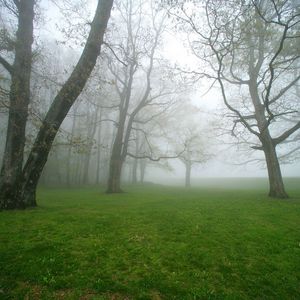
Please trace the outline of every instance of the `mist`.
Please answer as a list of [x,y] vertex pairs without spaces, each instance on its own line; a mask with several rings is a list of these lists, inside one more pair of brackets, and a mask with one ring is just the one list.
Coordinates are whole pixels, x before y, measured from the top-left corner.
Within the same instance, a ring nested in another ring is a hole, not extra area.
[[300,0],[292,0],[75,0],[0,0],[0,299],[127,299],[299,299],[300,291],[299,247],[300,187]]
[[[259,147],[259,135],[251,128],[260,127],[259,121],[248,119],[255,105],[250,100],[246,87],[247,68],[249,51],[239,52],[235,39],[228,37],[228,48],[221,48],[226,38],[215,36],[212,30],[210,40],[206,39],[209,30],[197,15],[193,20],[187,17],[195,7],[199,10],[199,16],[205,15],[204,5],[184,3],[179,11],[176,6],[148,3],[139,11],[139,3],[116,1],[109,21],[102,52],[86,85],[59,128],[41,177],[40,185],[75,186],[105,184],[112,181],[112,161],[120,160],[116,168],[120,182],[151,182],[165,184],[184,182],[186,176],[190,176],[194,184],[200,183],[203,178],[224,177],[268,177],[267,165],[262,151],[253,150]],[[54,96],[70,75],[82,51],[96,2],[90,5],[84,5],[79,1],[73,3],[41,1],[35,21],[35,37],[33,48],[36,52],[31,77],[31,102],[26,130],[25,161],[32,146],[41,122],[51,105]],[[273,101],[265,98],[274,96],[278,103],[272,112],[267,104],[265,116],[271,134],[278,135],[299,121],[299,77],[298,60],[296,56],[292,64],[283,69],[286,74],[276,78],[266,77],[261,90],[263,101]],[[277,152],[283,177],[299,177],[299,133],[295,129]],[[1,119],[1,161],[5,160],[5,145],[8,116],[5,92],[2,96]],[[7,6],[3,5],[1,9],[1,25],[7,34],[15,29],[17,24],[13,19]],[[1,66],[3,90],[9,89],[9,78],[4,65]],[[207,15],[214,20],[231,8],[229,4],[215,15]],[[209,56],[215,51],[224,54],[225,63],[218,57]],[[245,38],[243,44],[248,43],[250,51],[255,40]],[[9,51],[5,49],[4,55],[9,62],[12,58]],[[217,7],[217,3],[207,3],[206,9]],[[110,187],[112,191],[120,189],[120,183]],[[221,75],[215,74],[219,64],[222,69]],[[280,59],[281,53],[275,53],[274,59]],[[261,62],[261,72],[268,66]],[[260,7],[267,18],[269,12]],[[281,99],[276,93],[285,97],[285,104]],[[253,51],[253,60],[259,59]],[[186,175],[188,165],[190,169],[190,175]],[[203,33],[198,33],[197,28],[202,28]],[[280,30],[276,36],[280,41]],[[270,50],[261,48],[262,53]],[[294,53],[283,54],[293,57]],[[227,19],[236,17],[234,13]],[[214,37],[214,44],[209,44]]]

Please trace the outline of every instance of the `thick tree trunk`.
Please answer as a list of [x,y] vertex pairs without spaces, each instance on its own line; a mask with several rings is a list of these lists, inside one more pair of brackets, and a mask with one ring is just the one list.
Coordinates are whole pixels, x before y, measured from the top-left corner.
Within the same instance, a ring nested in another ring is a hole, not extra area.
[[269,182],[269,195],[270,197],[281,198],[288,198],[288,196],[286,192],[285,191],[283,180],[282,178],[280,166],[277,155],[276,150],[271,138],[263,140],[263,150],[265,155],[267,166]]
[[250,73],[254,77],[250,80],[249,89],[251,97],[255,110],[255,118],[256,118],[259,131],[259,138],[261,142],[265,157],[267,166],[269,183],[269,196],[277,198],[289,198],[285,190],[283,181],[279,162],[276,151],[276,146],[273,140],[269,131],[269,124],[265,115],[265,107],[259,99],[259,95],[257,85],[257,75],[253,69]]
[[[10,100],[10,104],[6,143],[4,152],[0,178],[0,209],[10,209],[21,208],[24,206],[15,195],[16,190],[15,186],[20,179],[23,163],[25,140],[25,133],[28,114],[28,107],[30,100],[30,81],[32,57],[33,30],[34,8],[34,0],[20,0],[18,6],[18,29],[16,35],[15,57],[11,75]],[[29,206],[36,206],[35,201]]]
[[122,159],[119,157],[114,157],[112,156],[111,158],[109,172],[108,184],[106,192],[109,193],[120,193],[122,192],[121,185],[121,175],[123,163]]
[[185,174],[185,187],[191,187],[190,178],[191,180],[191,172],[192,164],[189,162],[185,162],[186,171]]
[[35,202],[36,189],[40,176],[48,157],[54,139],[61,124],[74,102],[82,91],[96,63],[100,50],[113,2],[113,0],[99,0],[94,19],[91,25],[91,29],[83,52],[77,64],[69,78],[55,98],[43,122],[23,170],[22,177],[17,183],[16,188],[18,201],[22,203],[22,207],[26,207]]
[[[118,125],[116,134],[115,138],[113,142],[109,167],[109,173],[106,193],[118,193],[122,192],[121,185],[120,187],[121,181],[121,176],[123,164],[125,160],[126,156],[126,151],[128,143],[128,137],[130,134],[131,127],[130,126],[130,122],[128,122],[127,128],[125,136],[124,141],[123,140],[125,128],[125,125],[128,108],[130,98],[133,75],[132,70],[130,73],[131,75],[129,81],[128,86],[124,91],[124,93],[121,99]],[[127,92],[127,88],[130,90]]]

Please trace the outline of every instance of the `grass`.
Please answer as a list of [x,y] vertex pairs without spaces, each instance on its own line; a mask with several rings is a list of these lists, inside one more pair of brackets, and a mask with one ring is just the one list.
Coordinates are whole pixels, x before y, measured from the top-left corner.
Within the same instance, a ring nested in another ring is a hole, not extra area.
[[0,299],[199,299],[300,299],[300,193],[299,178],[287,182],[291,198],[287,200],[268,199],[263,185],[258,189],[193,188],[165,187],[157,185],[139,186],[128,186],[125,194],[107,195],[97,189],[40,189],[38,195],[39,208],[23,211],[0,212]]

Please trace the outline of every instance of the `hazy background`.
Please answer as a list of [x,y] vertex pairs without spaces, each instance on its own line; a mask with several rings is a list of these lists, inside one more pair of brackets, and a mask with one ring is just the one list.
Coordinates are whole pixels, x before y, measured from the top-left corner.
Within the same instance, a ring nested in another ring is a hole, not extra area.
[[[53,52],[56,56],[56,61],[46,61],[45,66],[51,67],[55,70],[55,65],[63,64],[63,70],[58,68],[59,76],[55,77],[54,71],[53,76],[58,82],[63,82],[69,73],[80,54],[82,46],[72,39],[67,40],[62,29],[78,22],[84,23],[91,19],[95,6],[96,1],[87,1],[85,7],[78,7],[79,14],[71,19],[67,19],[68,13],[62,13],[64,7],[59,4],[64,2],[57,1],[55,6],[52,1],[41,1],[40,12],[43,18],[35,29],[38,37],[36,46],[47,50],[49,58]],[[208,142],[213,139],[213,144],[208,151],[213,152],[213,157],[205,163],[195,164],[192,168],[192,183],[200,182],[204,177],[212,178],[231,177],[267,177],[267,172],[263,161],[258,161],[254,163],[242,163],[248,160],[243,150],[232,144],[232,139],[227,135],[214,136],[220,134],[211,130],[205,138]],[[193,84],[189,92],[190,102],[199,109],[199,134],[202,134],[203,126],[209,126],[209,122],[214,118],[222,122],[225,118],[224,113],[225,109],[217,83],[211,88],[211,81],[202,78]],[[164,34],[163,45],[159,53],[169,60],[170,65],[175,65],[184,70],[196,65],[201,69],[201,64],[190,52],[185,34],[181,31],[176,32],[169,28]],[[146,169],[145,180],[157,183],[184,183],[185,169],[183,164],[177,159],[166,160],[170,170],[166,171],[152,163]],[[284,177],[300,177],[300,160],[289,164],[282,164],[281,169]],[[74,111],[71,111],[64,123],[62,128],[67,132],[71,130]],[[91,96],[87,95],[81,96],[77,103],[84,103],[79,105],[79,114],[84,114],[86,109],[84,102]],[[1,135],[3,138],[6,127],[6,116],[2,113],[0,123]],[[107,132],[107,138],[114,136],[113,126]],[[124,169],[123,180],[128,179],[130,171]],[[0,147],[0,155],[3,153],[4,141],[2,137]],[[263,158],[263,152],[256,154],[258,159]],[[111,141],[105,141],[105,148]],[[87,133],[82,133],[82,137],[87,137]],[[95,160],[91,164],[95,169]],[[52,164],[57,159],[52,157]],[[162,146],[165,142],[158,142]],[[79,121],[84,124],[85,120]],[[48,162],[46,169],[50,166]],[[205,131],[210,130],[205,127]],[[46,102],[45,106],[50,105]],[[108,127],[112,124],[104,126]]]

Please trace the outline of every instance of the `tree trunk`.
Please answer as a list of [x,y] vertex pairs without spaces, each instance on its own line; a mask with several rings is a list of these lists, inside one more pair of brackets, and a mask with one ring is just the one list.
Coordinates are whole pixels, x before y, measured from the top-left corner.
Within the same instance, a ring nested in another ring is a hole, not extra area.
[[43,122],[23,170],[21,179],[17,183],[15,187],[17,192],[17,197],[13,201],[20,202],[22,207],[32,206],[33,203],[36,203],[36,188],[42,171],[46,162],[53,142],[58,130],[66,115],[84,87],[95,65],[100,52],[103,39],[113,2],[113,0],[99,0],[95,16],[91,25],[91,29],[84,49],[80,58],[77,64],[69,78],[57,95],[54,100]]
[[96,176],[96,184],[99,184],[100,182],[100,175],[101,153],[102,151],[101,146],[102,130],[102,126],[101,122],[102,118],[102,110],[100,110],[100,114],[99,121],[100,125],[98,129],[98,136],[97,141],[98,141],[97,158]]
[[121,181],[121,175],[123,163],[124,162],[122,158],[122,141],[123,133],[124,129],[122,124],[122,126],[119,125],[113,146],[110,160],[109,171],[109,175],[106,193],[118,193],[122,192],[120,185]]
[[186,171],[185,174],[185,187],[191,187],[190,179],[191,177],[191,172],[192,164],[189,162],[185,162]]
[[262,139],[263,149],[265,156],[267,165],[269,184],[269,195],[270,197],[279,198],[288,198],[288,196],[285,190],[281,172],[280,166],[275,147],[271,138],[272,137],[265,137],[263,138]]
[[113,142],[112,150],[111,155],[109,167],[109,174],[107,188],[106,193],[118,193],[122,192],[120,184],[121,182],[121,175],[123,164],[125,160],[128,142],[128,137],[130,133],[131,128],[130,121],[128,123],[126,132],[125,137],[123,143],[123,137],[124,135],[126,118],[128,110],[129,102],[131,93],[131,89],[133,77],[133,67],[131,66],[131,70],[129,78],[128,87],[124,88],[124,92],[121,98],[119,114],[119,118],[117,130],[115,138]]
[[138,159],[134,158],[133,160],[132,173],[132,183],[135,184],[137,183],[137,175],[138,163]]
[[[0,209],[10,209],[21,208],[24,206],[15,195],[16,190],[15,187],[20,178],[22,170],[24,156],[25,136],[26,125],[28,116],[28,107],[30,100],[30,81],[32,57],[33,30],[34,8],[34,0],[20,0],[18,6],[18,29],[16,35],[15,57],[11,75],[10,100],[10,104],[6,143],[4,152],[0,178]],[[29,206],[35,206],[36,202],[32,202]]]
[[119,193],[123,192],[120,185],[121,183],[121,175],[123,163],[121,157],[114,157],[112,156],[111,158],[109,171],[108,186],[106,192],[109,193]]
[[288,198],[288,196],[284,189],[284,185],[281,173],[280,166],[276,151],[276,146],[271,136],[269,129],[269,124],[265,115],[265,107],[259,99],[259,95],[257,81],[258,74],[252,70],[250,73],[252,77],[249,84],[249,90],[254,107],[255,111],[255,117],[257,121],[258,128],[260,133],[259,138],[261,142],[265,157],[267,166],[269,183],[269,196],[277,198]]
[[141,159],[140,162],[140,181],[143,185],[144,181],[146,170],[147,161],[145,159]]
[[[133,162],[132,177],[132,183],[135,184],[137,183],[137,178],[138,164],[138,160],[137,158],[133,158]],[[135,155],[138,156],[139,152],[139,134],[137,130],[136,134],[135,147]]]

